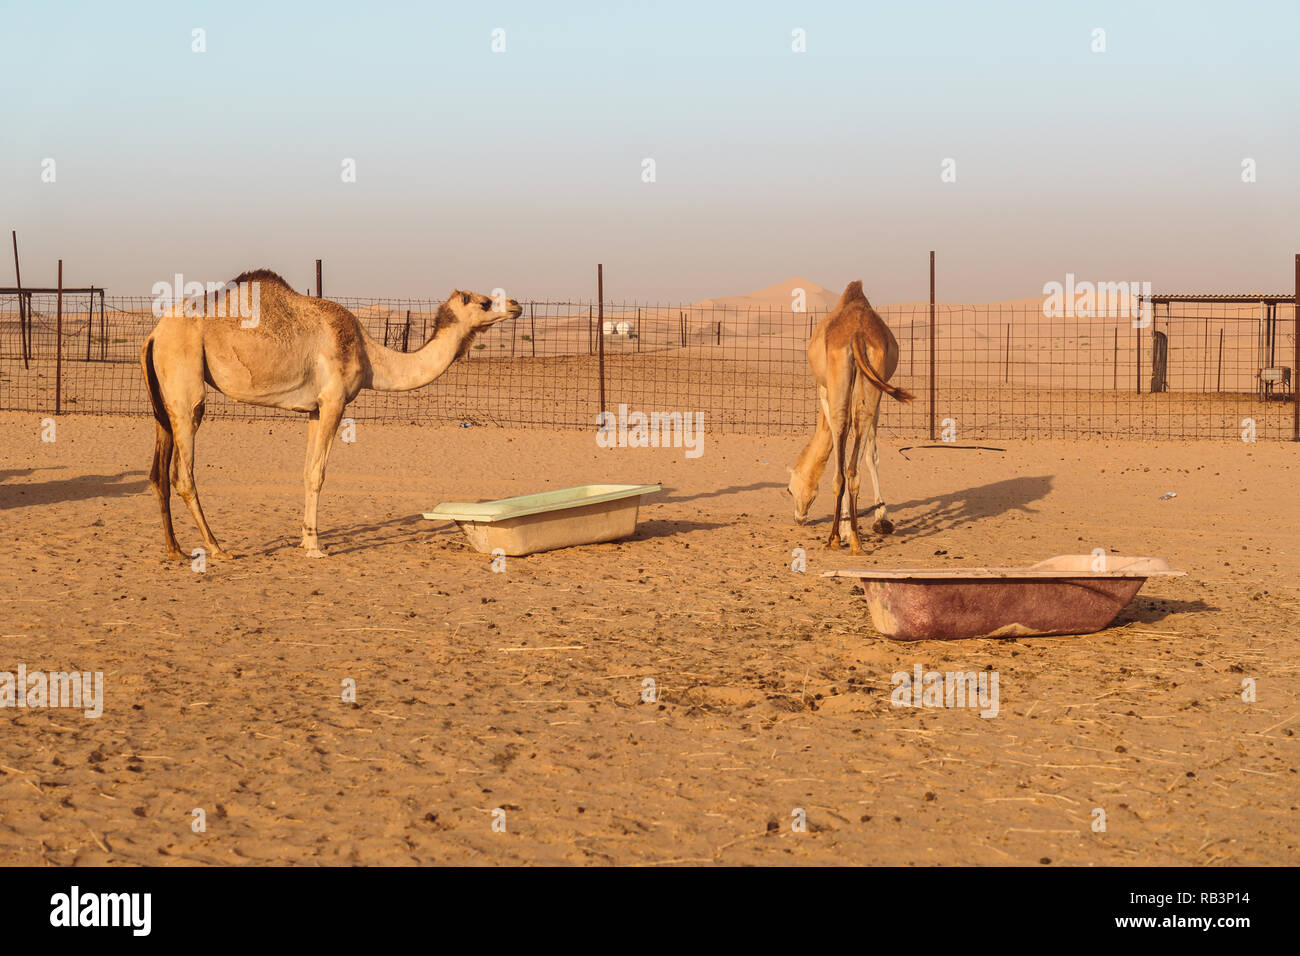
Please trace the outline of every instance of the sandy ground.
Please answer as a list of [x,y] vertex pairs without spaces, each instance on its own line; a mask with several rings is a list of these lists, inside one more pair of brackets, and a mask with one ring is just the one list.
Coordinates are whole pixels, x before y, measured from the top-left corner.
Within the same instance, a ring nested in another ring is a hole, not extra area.
[[[243,556],[200,572],[163,562],[156,505],[146,483],[153,427],[145,418],[61,417],[55,443],[41,443],[40,415],[0,412],[0,669],[103,671],[106,702],[97,720],[70,709],[0,710],[0,863],[25,864],[457,863],[1294,864],[1300,860],[1296,731],[1300,721],[1297,447],[1288,443],[1005,442],[1006,452],[895,449],[910,442],[884,437],[881,472],[898,531],[862,558],[823,550],[830,504],[824,491],[806,528],[793,525],[783,488],[801,437],[709,436],[698,460],[676,449],[599,450],[591,433],[359,424],[356,444],[336,445],[322,506],[323,561],[298,551],[304,423],[210,421],[199,435],[199,489],[220,541]],[[1010,565],[1094,549],[1163,556],[1189,576],[1151,581],[1111,630],[1085,637],[900,644],[875,634],[851,580],[819,578],[817,571],[841,567]],[[595,481],[658,481],[666,490],[643,507],[638,535],[624,542],[511,559],[499,574],[451,527],[418,517],[436,502],[505,496]],[[892,708],[891,674],[926,669],[998,672],[1001,710],[988,720],[969,708]],[[201,543],[178,500],[181,545]],[[807,574],[791,571],[793,550],[807,548]],[[642,701],[645,680],[655,681],[660,700]],[[1242,701],[1244,680],[1256,682],[1257,702]],[[347,679],[356,681],[356,704],[341,699]],[[193,832],[193,810],[205,811],[206,831]]]

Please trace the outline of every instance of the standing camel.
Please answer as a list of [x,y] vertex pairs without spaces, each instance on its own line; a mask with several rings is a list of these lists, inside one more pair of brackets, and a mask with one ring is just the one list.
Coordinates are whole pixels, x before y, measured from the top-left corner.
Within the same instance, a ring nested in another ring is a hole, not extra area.
[[[848,485],[848,521],[851,553],[862,554],[858,525],[859,462],[865,441],[870,448],[868,466],[876,501],[870,510],[881,512],[872,529],[879,534],[893,533],[880,488],[876,435],[882,391],[901,402],[911,402],[914,395],[887,382],[897,367],[899,350],[894,336],[864,295],[860,279],[849,283],[833,311],[816,327],[808,346],[809,362],[818,388],[819,410],[816,432],[791,471],[788,491],[795,500],[795,520],[802,525],[815,498],[828,458],[835,456],[835,511],[827,548],[840,547],[841,507],[846,476]],[[845,455],[851,427],[853,434],[852,446]]]
[[363,388],[401,392],[425,386],[438,377],[467,350],[476,333],[507,317],[517,318],[522,310],[514,299],[501,303],[479,294],[454,290],[437,312],[432,337],[414,353],[394,352],[373,340],[351,312],[334,302],[295,293],[277,273],[259,270],[240,275],[214,296],[218,308],[198,307],[196,298],[177,306],[161,319],[142,347],[141,360],[156,423],[156,446],[149,478],[161,509],[167,557],[182,558],[173,530],[170,506],[171,484],[185,502],[210,552],[223,559],[233,557],[218,544],[204,516],[194,482],[194,439],[203,415],[207,383],[236,401],[309,413],[308,444],[305,471],[306,502],[301,545],[310,557],[323,557],[317,534],[317,504],[331,447],[346,406]]

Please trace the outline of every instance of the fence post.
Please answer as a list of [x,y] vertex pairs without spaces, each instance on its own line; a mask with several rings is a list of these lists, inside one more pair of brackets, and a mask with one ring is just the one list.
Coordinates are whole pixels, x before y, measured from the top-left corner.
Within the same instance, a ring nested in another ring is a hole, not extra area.
[[1293,341],[1294,349],[1291,384],[1293,408],[1293,441],[1300,442],[1300,252],[1295,257],[1295,279],[1293,304]]
[[[1136,376],[1135,380],[1136,394],[1141,394],[1141,389],[1142,359],[1141,352],[1142,300],[1139,298],[1139,312],[1138,321],[1134,327],[1135,335],[1135,356]],[[1155,309],[1152,301],[1152,321],[1154,324]]]
[[1216,393],[1221,393],[1222,360],[1223,342],[1225,329],[1221,328],[1220,332],[1217,362]]
[[61,258],[58,262],[58,275],[56,335],[56,415],[61,413],[61,385],[62,319],[63,267]]
[[1004,367],[1004,383],[1009,383],[1010,348],[1011,342],[1011,326],[1009,322],[1006,327],[1006,341]]
[[25,300],[22,292],[18,250],[16,238],[16,229],[12,233],[15,265],[16,285],[18,292],[18,298],[20,325],[20,340],[25,370],[30,368],[29,360],[30,346],[27,332],[28,320],[28,315],[25,305]]
[[322,297],[322,260],[320,259],[315,260],[316,274],[316,297]]
[[936,412],[935,408],[936,386],[936,373],[935,369],[936,349],[935,304],[935,253],[932,249],[930,253],[930,270],[929,274],[930,282],[929,309],[929,441],[935,441],[937,436],[936,429]]
[[1204,323],[1204,330],[1202,360],[1202,374],[1201,378],[1202,392],[1208,392],[1208,350],[1210,338],[1209,333],[1209,318],[1207,317]]
[[606,412],[605,375],[605,356],[603,314],[603,264],[598,264],[598,294],[599,354],[599,404],[598,413]]
[[532,357],[536,357],[536,343],[535,320],[535,305],[531,300],[529,304],[530,324],[530,338]]

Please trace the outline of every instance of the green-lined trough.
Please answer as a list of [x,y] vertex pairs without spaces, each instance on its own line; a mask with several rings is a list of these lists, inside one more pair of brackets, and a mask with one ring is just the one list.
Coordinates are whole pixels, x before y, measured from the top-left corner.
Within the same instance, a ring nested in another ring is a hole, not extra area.
[[476,550],[487,554],[499,550],[511,557],[568,547],[613,541],[630,536],[635,530],[642,496],[660,491],[661,485],[591,484],[553,491],[477,503],[446,502],[423,514],[425,519],[455,521]]

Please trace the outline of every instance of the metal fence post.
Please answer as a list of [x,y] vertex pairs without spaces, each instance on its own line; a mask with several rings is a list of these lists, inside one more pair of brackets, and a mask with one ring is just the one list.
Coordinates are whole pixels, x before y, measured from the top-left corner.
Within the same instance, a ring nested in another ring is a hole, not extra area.
[[[1142,311],[1141,300],[1139,300],[1139,313],[1138,322],[1134,325],[1135,339],[1135,363],[1136,367],[1135,380],[1136,394],[1141,394],[1142,360],[1141,330],[1142,324]],[[1154,324],[1155,307],[1151,302],[1152,316],[1152,321]]]
[[603,264],[598,264],[598,296],[599,368],[599,404],[598,413],[606,412],[605,373],[605,357],[603,311]]
[[1295,257],[1295,278],[1293,306],[1293,341],[1294,349],[1291,386],[1293,409],[1293,441],[1300,442],[1300,252]]
[[316,274],[316,297],[322,297],[322,260],[320,259],[315,260]]
[[62,320],[63,312],[62,308],[63,288],[63,264],[61,258],[58,262],[58,277],[56,335],[56,414],[61,414],[61,371],[62,339]]
[[12,233],[15,265],[16,287],[18,291],[18,299],[20,326],[20,341],[25,369],[30,369],[30,341],[27,330],[29,313],[25,306],[25,301],[22,289],[18,250],[16,238],[16,229]]
[[1221,328],[1220,331],[1217,360],[1216,393],[1222,392],[1221,384],[1222,382],[1222,362],[1224,335],[1225,329]]
[[1113,378],[1112,391],[1118,391],[1118,326],[1114,330],[1113,343],[1112,376]]
[[936,391],[936,372],[935,368],[936,352],[935,303],[935,253],[932,249],[930,255],[929,336],[929,441],[935,441],[937,436],[936,429],[936,411],[935,407]]

